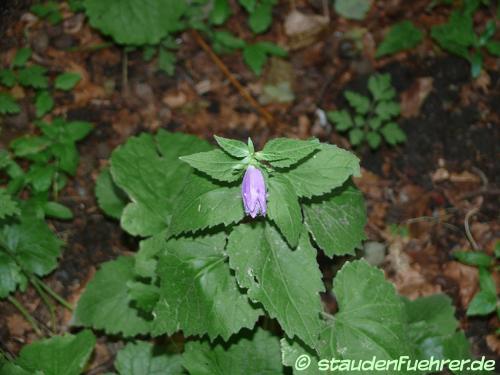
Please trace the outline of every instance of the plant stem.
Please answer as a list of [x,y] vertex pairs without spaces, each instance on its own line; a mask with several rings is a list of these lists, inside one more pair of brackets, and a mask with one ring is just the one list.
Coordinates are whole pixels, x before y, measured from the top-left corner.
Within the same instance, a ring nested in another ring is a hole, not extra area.
[[34,278],[33,277],[30,281],[42,299],[44,303],[47,307],[49,311],[51,318],[51,330],[54,331],[56,330],[56,321],[55,306],[50,300],[48,296],[41,287],[38,283],[38,281]]
[[19,311],[32,327],[33,328],[37,335],[42,336],[42,332],[39,327],[34,318],[24,307],[17,299],[11,296],[8,296],[8,301],[18,309]]
[[68,310],[73,311],[73,307],[71,304],[58,294],[46,284],[38,278],[35,275],[34,278],[41,288],[45,290],[48,294],[63,306],[68,309]]

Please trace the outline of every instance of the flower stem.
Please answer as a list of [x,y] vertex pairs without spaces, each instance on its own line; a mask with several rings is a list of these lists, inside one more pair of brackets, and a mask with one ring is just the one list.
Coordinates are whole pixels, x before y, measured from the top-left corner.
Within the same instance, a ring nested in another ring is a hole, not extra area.
[[17,299],[11,296],[8,296],[8,301],[18,309],[19,311],[32,327],[37,334],[37,335],[42,336],[42,332],[39,327],[34,318],[24,307]]
[[36,279],[32,278],[30,281],[42,299],[44,303],[47,307],[49,311],[51,318],[51,330],[55,331],[56,329],[56,322],[55,307],[44,290],[41,287]]

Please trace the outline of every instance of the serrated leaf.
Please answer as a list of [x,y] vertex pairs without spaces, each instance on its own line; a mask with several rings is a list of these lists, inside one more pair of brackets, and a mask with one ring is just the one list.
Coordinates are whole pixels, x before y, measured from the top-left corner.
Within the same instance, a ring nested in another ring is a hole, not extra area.
[[303,232],[297,248],[292,251],[276,229],[268,223],[258,222],[252,225],[242,224],[235,228],[230,235],[227,247],[227,251],[231,268],[235,271],[236,277],[240,286],[247,289],[247,295],[251,300],[261,303],[270,316],[277,319],[283,329],[289,337],[297,336],[307,344],[314,348],[317,341],[317,336],[322,326],[320,315],[322,308],[319,294],[324,288],[316,260],[316,252],[311,245],[307,234]]
[[24,67],[27,62],[30,58],[32,54],[32,50],[28,47],[24,47],[19,49],[18,49],[14,58],[12,62],[12,67]]
[[[290,339],[285,337],[280,340],[283,365],[291,367],[294,375],[314,375],[318,374],[318,360],[316,352],[307,347],[305,344],[296,339]],[[305,361],[304,364],[308,362],[307,357],[310,361],[308,367],[301,366],[301,361]]]
[[0,84],[1,84],[9,88],[13,87],[16,83],[16,77],[13,71],[9,69],[0,69]]
[[493,265],[493,258],[483,252],[477,251],[457,251],[452,254],[456,259],[462,263],[473,266],[489,267]]
[[118,2],[108,3],[104,3],[100,0],[85,0],[85,6],[87,15],[92,26],[98,28],[102,33],[112,36],[115,41],[120,44],[133,45],[156,44],[169,33],[180,30],[182,25],[180,21],[181,18],[188,8],[187,2],[175,0],[149,0],[146,7],[142,2],[132,0],[123,0]]
[[55,236],[44,221],[33,218],[21,217],[19,223],[4,225],[0,230],[0,244],[10,255],[14,257],[20,266],[25,270],[39,276],[44,276],[53,270],[57,264],[57,259],[60,255],[61,251],[62,241]]
[[497,296],[495,283],[492,276],[487,269],[483,267],[479,267],[479,276],[480,290],[474,297],[470,303],[467,309],[467,316],[482,315],[486,315],[491,313],[496,310],[497,300]]
[[95,193],[99,207],[108,215],[119,220],[127,203],[127,196],[113,181],[109,168],[105,168],[100,174],[96,180]]
[[341,149],[334,145],[326,144],[322,143],[318,151],[306,160],[287,172],[285,175],[290,181],[299,197],[305,197],[309,198],[325,194],[342,185],[351,176],[360,177],[360,172],[359,159],[352,153],[346,150]]
[[213,8],[210,14],[210,22],[214,24],[215,25],[221,25],[230,17],[231,13],[231,9],[228,0],[215,0],[213,6]]
[[390,101],[383,101],[379,103],[378,103],[375,109],[375,112],[378,117],[383,121],[385,120],[389,120],[399,115],[400,111],[400,107],[398,103]]
[[370,102],[369,98],[355,92],[347,90],[344,94],[345,98],[358,114],[362,114],[363,115],[367,113],[369,111],[370,107]]
[[15,291],[20,284],[22,289],[26,288],[27,281],[26,277],[23,273],[22,270],[12,257],[7,254],[0,251],[0,299],[6,298],[10,293]]
[[253,32],[259,34],[265,32],[270,26],[272,22],[272,5],[268,3],[263,2],[258,4],[250,14],[248,20],[249,26]]
[[397,143],[401,143],[406,141],[406,135],[397,123],[391,122],[382,127],[381,132],[384,137],[385,140],[391,145],[396,145]]
[[393,25],[385,36],[382,42],[378,47],[376,53],[377,58],[413,48],[421,42],[423,38],[423,32],[415,26],[411,21],[406,20]]
[[312,236],[314,240],[327,256],[332,257],[335,255],[354,254],[355,248],[361,245],[361,241],[365,238],[364,229],[366,222],[366,210],[362,193],[350,183],[346,183],[344,186],[334,191],[325,197],[302,204],[305,224]]
[[20,112],[20,108],[13,97],[9,94],[0,92],[0,114],[13,114],[18,113]]
[[[328,327],[322,332],[319,345],[319,358],[329,358],[359,360],[369,360],[375,357],[379,360],[393,360],[406,355],[412,358],[413,352],[408,340],[405,310],[404,305],[396,293],[393,285],[386,280],[382,271],[371,266],[365,261],[346,262],[334,279],[333,291],[340,310],[335,314]],[[405,374],[409,372],[386,370],[384,374]]]
[[51,95],[48,91],[42,91],[37,94],[35,101],[36,116],[41,117],[52,110],[54,106],[54,101]]
[[142,341],[133,343],[129,343],[122,349],[118,353],[114,365],[120,375],[178,375],[183,372],[182,365],[182,357],[179,355],[171,355],[167,354],[160,348],[156,347],[150,343]]
[[167,242],[165,251],[160,257],[157,273],[161,281],[160,285],[161,293],[159,301],[154,311],[154,334],[173,333],[181,329],[185,335],[202,335],[206,334],[213,340],[219,335],[225,340],[243,328],[252,328],[262,310],[253,307],[245,294],[239,290],[235,278],[231,275],[224,250],[226,238],[222,232],[218,234],[202,237],[172,239]]
[[206,341],[191,341],[186,344],[186,349],[183,355],[183,364],[190,374],[203,375],[247,375],[251,374],[282,375],[283,371],[280,359],[280,349],[278,339],[262,329],[258,329],[251,337],[246,337],[242,338],[237,341],[232,341],[230,346],[226,346],[219,344],[215,345],[211,345]]
[[46,216],[55,218],[59,219],[68,220],[73,218],[73,214],[71,210],[67,207],[59,203],[50,201],[45,203],[43,208]]
[[18,80],[21,85],[28,87],[32,87],[36,89],[44,89],[48,87],[48,79],[46,75],[46,70],[44,67],[37,65],[31,65],[31,66],[24,68],[18,72]]
[[8,216],[17,215],[21,214],[18,205],[12,198],[10,194],[4,189],[0,188],[0,219],[2,219]]
[[275,138],[266,143],[262,151],[258,152],[255,156],[260,160],[264,160],[269,162],[273,166],[277,168],[284,168],[292,166],[308,156],[320,147],[320,143],[317,139],[303,140],[284,138]]
[[207,179],[196,175],[192,175],[176,204],[168,231],[168,235],[174,235],[186,232],[193,232],[222,224],[227,225],[238,222],[245,216],[243,206],[240,187],[227,187],[214,184]]
[[108,334],[121,334],[126,337],[133,336],[150,332],[151,326],[151,320],[147,320],[144,316],[143,312],[135,308],[131,304],[132,300],[128,292],[127,282],[134,280],[134,257],[119,257],[118,259],[104,263],[96,273],[94,277],[87,285],[84,292],[81,296],[73,316],[73,323],[74,325],[91,327],[95,329],[102,329]]
[[121,146],[114,151],[111,157],[111,172],[114,182],[124,191],[128,194],[132,202],[127,205],[121,218],[122,227],[128,232],[134,235],[149,236],[160,232],[168,226],[176,201],[182,197],[182,192],[188,176],[192,173],[192,169],[185,163],[179,160],[179,156],[195,152],[209,150],[210,146],[205,142],[195,137],[179,133],[170,133],[163,131],[159,131],[155,139],[151,135],[145,134],[129,139],[126,144]]
[[85,330],[75,335],[67,334],[60,336],[56,336],[46,339],[40,340],[28,345],[24,346],[15,362],[18,365],[24,369],[33,372],[38,371],[42,371],[44,375],[77,375],[82,373],[94,349],[96,339],[90,330]]
[[338,111],[329,111],[327,112],[327,116],[328,120],[334,124],[335,124],[336,131],[337,130],[341,132],[350,129],[353,125],[353,121],[349,113],[345,110],[342,110]]
[[230,156],[226,153],[219,149],[215,149],[215,150],[183,156],[180,159],[199,171],[219,181],[233,182],[241,178],[244,165],[241,161]]
[[78,83],[81,79],[80,73],[66,72],[57,76],[54,83],[56,89],[58,89],[68,91],[74,88]]
[[214,137],[220,147],[226,152],[230,155],[237,158],[243,158],[249,156],[250,152],[248,146],[244,143],[238,140],[230,139],[225,138],[214,135]]
[[379,147],[382,139],[380,135],[376,132],[371,131],[366,134],[366,138],[367,142],[371,148],[375,150],[376,149]]
[[471,16],[458,10],[454,10],[451,14],[448,22],[440,25],[433,26],[431,30],[431,36],[443,49],[468,59],[469,55],[469,47],[474,44],[476,37],[473,27],[473,21]]
[[293,187],[287,178],[278,174],[268,180],[269,195],[268,200],[268,217],[274,222],[289,244],[293,249],[297,246],[302,228],[302,215],[297,196]]
[[386,74],[376,74],[371,76],[368,81],[368,88],[373,97],[377,101],[386,101],[391,100],[395,97],[396,93],[394,89],[391,84],[391,77],[388,73]]

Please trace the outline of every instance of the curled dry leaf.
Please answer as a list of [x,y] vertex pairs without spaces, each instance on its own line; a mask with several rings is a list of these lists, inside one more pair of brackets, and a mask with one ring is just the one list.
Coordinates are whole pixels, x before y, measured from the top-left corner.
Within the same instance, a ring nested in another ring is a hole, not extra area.
[[468,266],[456,261],[452,261],[445,264],[443,268],[443,274],[447,277],[455,281],[459,286],[459,295],[461,304],[463,308],[466,308],[476,292],[478,288],[478,271],[476,267]]
[[308,46],[318,41],[321,35],[328,27],[329,17],[317,15],[307,15],[294,9],[286,17],[284,25],[285,33],[289,38],[288,46],[292,50],[300,49]]
[[419,115],[421,106],[433,88],[433,78],[429,77],[423,77],[417,79],[411,86],[408,90],[404,91],[401,95],[401,116],[405,118],[415,117]]

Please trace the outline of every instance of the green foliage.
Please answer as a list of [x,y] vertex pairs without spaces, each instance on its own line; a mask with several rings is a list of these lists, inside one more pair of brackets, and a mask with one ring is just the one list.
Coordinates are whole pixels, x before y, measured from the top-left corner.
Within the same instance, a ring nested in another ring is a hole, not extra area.
[[392,26],[381,43],[378,47],[376,53],[377,58],[413,48],[421,42],[423,38],[423,32],[414,26],[412,22],[406,20]]
[[11,64],[12,67],[24,67],[30,58],[32,54],[32,50],[28,47],[25,47],[21,48],[17,51]]
[[213,8],[210,17],[210,22],[215,25],[220,25],[224,24],[231,15],[231,9],[228,0],[214,0],[213,4]]
[[477,251],[457,251],[452,254],[456,259],[462,263],[473,266],[488,267],[493,266],[493,258],[483,252]]
[[346,110],[332,111],[327,112],[327,117],[334,124],[338,132],[348,132],[350,143],[354,146],[358,146],[365,142],[373,149],[377,149],[380,147],[382,140],[393,146],[406,141],[406,135],[395,121],[393,120],[399,116],[400,110],[399,103],[395,101],[396,93],[390,82],[391,78],[389,74],[378,74],[370,77],[368,81],[368,87],[371,97],[367,97],[358,93],[350,91],[346,91],[344,95],[349,104],[354,110],[354,116]]
[[111,217],[119,220],[127,203],[127,196],[113,181],[109,168],[105,168],[100,174],[96,182],[95,192],[99,207],[108,215]]
[[61,14],[59,10],[59,6],[57,2],[52,1],[48,1],[43,4],[35,4],[30,7],[30,11],[37,16],[42,19],[47,19],[50,23],[54,25],[60,23],[63,19]]
[[19,113],[20,109],[19,105],[15,102],[15,100],[11,95],[6,93],[0,92],[0,114],[12,114]]
[[280,47],[270,42],[258,42],[254,44],[248,44],[244,47],[243,52],[243,58],[245,62],[251,69],[255,74],[260,75],[262,72],[263,67],[267,60],[269,56],[278,56],[283,57],[287,56],[287,52]]
[[335,0],[335,11],[343,17],[348,19],[359,20],[365,19],[364,18],[370,9],[372,5],[372,0]]
[[37,95],[35,101],[36,116],[41,117],[47,113],[51,111],[54,105],[54,101],[52,97],[48,91],[40,91]]
[[272,22],[272,10],[273,6],[277,3],[277,0],[239,0],[240,5],[249,13],[248,23],[252,31],[257,34],[265,32],[270,26]]
[[55,88],[66,91],[68,91],[74,88],[81,79],[81,77],[79,73],[78,73],[67,72],[62,74],[58,75],[54,82]]

